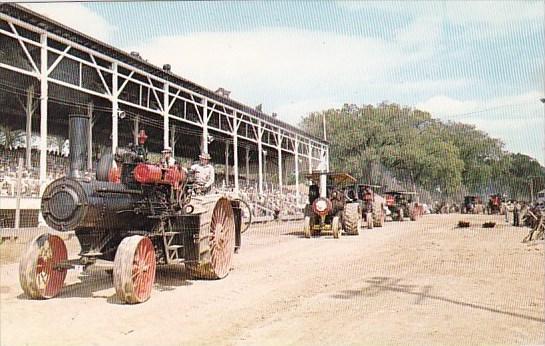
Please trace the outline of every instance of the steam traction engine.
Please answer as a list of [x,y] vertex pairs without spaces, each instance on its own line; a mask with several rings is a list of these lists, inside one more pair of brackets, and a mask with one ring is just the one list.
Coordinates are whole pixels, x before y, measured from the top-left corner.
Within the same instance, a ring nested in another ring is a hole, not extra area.
[[230,271],[233,254],[240,246],[241,216],[239,201],[219,194],[199,195],[193,190],[191,175],[179,166],[165,167],[147,162],[144,145],[147,137],[141,131],[138,147],[118,150],[115,157],[120,164],[117,170],[111,155],[104,155],[97,166],[96,179],[87,177],[81,172],[86,156],[88,117],[80,115],[71,115],[69,120],[70,130],[70,170],[68,175],[54,181],[45,189],[41,204],[43,217],[49,226],[60,232],[74,231],[82,248],[78,259],[68,260],[65,243],[58,235],[42,234],[33,240],[20,262],[20,283],[25,293],[32,298],[52,298],[62,289],[67,270],[82,266],[86,269],[100,260],[105,260],[113,270],[113,280],[117,296],[126,303],[138,303],[146,301],[150,296],[155,277],[156,265],[167,264],[184,264],[189,273],[195,277],[207,279],[222,279]]
[[363,220],[369,229],[372,229],[374,226],[381,227],[384,225],[385,219],[385,202],[384,198],[375,193],[372,188],[379,188],[382,186],[376,185],[364,184],[360,184],[356,186],[358,194],[358,198],[361,202],[362,206],[362,216]]

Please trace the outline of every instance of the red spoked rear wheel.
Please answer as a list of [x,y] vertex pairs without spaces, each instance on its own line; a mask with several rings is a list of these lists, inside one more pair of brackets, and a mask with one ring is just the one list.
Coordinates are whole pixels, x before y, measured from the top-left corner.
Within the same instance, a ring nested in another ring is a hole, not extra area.
[[227,276],[231,268],[234,251],[235,241],[235,223],[233,210],[230,201],[226,198],[220,198],[208,211],[201,216],[199,251],[201,255],[200,263],[187,263],[186,266],[191,274],[195,277],[205,279],[221,279]]
[[64,242],[59,236],[48,234],[42,234],[35,238],[30,242],[28,247],[20,262],[19,271],[19,277],[21,286],[24,292],[30,297],[36,299],[47,299],[56,296],[62,288],[67,274],[67,269],[61,269],[58,265],[67,260],[67,250]]
[[228,200],[222,198],[217,204],[212,215],[210,227],[211,264],[218,278],[222,278],[226,276],[230,270],[232,258],[234,251],[234,235],[235,227],[233,213],[231,206]]
[[155,280],[156,264],[155,250],[152,241],[148,238],[136,235],[130,237],[124,238],[118,247],[114,261],[113,281],[117,296],[123,301],[132,304],[144,302],[150,297],[153,284]]

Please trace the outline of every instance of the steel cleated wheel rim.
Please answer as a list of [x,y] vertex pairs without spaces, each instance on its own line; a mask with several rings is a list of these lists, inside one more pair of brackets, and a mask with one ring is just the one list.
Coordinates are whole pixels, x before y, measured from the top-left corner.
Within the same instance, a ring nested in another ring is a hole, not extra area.
[[232,258],[234,252],[235,228],[233,212],[232,208],[228,200],[224,199],[220,199],[215,205],[210,224],[210,237],[209,241],[211,253],[211,257],[210,260],[212,268],[218,278],[222,278],[226,276],[230,270]]
[[67,250],[64,241],[58,236],[47,234],[42,234],[31,241],[27,250],[21,260],[19,270],[20,283],[23,290],[29,297],[36,299],[46,299],[51,298],[57,295],[63,287],[67,272],[67,269],[59,269],[58,265],[67,260]]
[[117,295],[121,300],[131,304],[140,303],[149,299],[155,279],[156,265],[156,260],[154,247],[152,242],[149,238],[140,236],[133,236],[123,239],[118,248],[114,261],[114,284]]

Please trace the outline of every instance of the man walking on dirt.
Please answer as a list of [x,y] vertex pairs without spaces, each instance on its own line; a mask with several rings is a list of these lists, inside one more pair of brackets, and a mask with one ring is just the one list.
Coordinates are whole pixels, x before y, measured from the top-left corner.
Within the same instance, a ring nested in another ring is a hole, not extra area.
[[215,174],[214,167],[209,163],[211,158],[208,153],[201,153],[199,156],[200,162],[191,166],[190,170],[195,172],[195,183],[201,193],[205,193],[209,192],[215,180]]

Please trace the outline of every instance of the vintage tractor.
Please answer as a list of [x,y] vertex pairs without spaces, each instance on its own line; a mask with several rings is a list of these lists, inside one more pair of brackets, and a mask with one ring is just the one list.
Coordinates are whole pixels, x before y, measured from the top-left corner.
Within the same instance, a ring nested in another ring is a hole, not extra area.
[[461,211],[462,214],[479,214],[484,213],[484,208],[481,197],[479,196],[474,195],[464,196],[464,200]]
[[148,162],[145,148],[146,134],[141,132],[139,146],[117,150],[115,156],[119,169],[114,169],[111,155],[104,155],[97,167],[97,180],[82,172],[87,153],[87,132],[89,117],[81,115],[71,115],[69,119],[70,145],[70,171],[66,176],[53,181],[45,189],[41,203],[42,216],[50,227],[61,232],[74,231],[81,247],[78,259],[68,259],[66,244],[59,236],[47,233],[38,236],[30,243],[20,262],[19,272],[22,289],[30,298],[41,299],[54,297],[61,291],[68,269],[86,270],[96,264],[113,274],[113,282],[118,298],[127,303],[142,303],[150,297],[157,265],[183,264],[193,277],[209,279],[221,279],[228,275],[231,268],[233,255],[241,244],[241,216],[240,201],[228,196],[216,194],[199,195],[192,183],[191,174],[178,166],[167,166]]
[[502,214],[502,204],[504,200],[500,194],[492,194],[494,195],[490,195],[489,200],[487,206],[487,213],[490,214]]
[[304,234],[306,238],[321,234],[324,231],[331,231],[334,238],[339,238],[342,230],[349,235],[358,235],[361,224],[361,214],[360,205],[356,199],[356,193],[353,189],[356,179],[346,173],[336,173],[314,172],[305,177],[312,182],[309,188],[309,200],[304,211]]
[[423,215],[423,207],[418,203],[413,201],[413,196],[417,196],[417,192],[397,191],[385,192],[386,196],[386,204],[391,213],[392,221],[404,221],[404,217],[409,217],[411,221],[416,221],[419,217]]
[[363,223],[371,230],[374,226],[381,227],[383,226],[385,219],[385,209],[386,202],[384,198],[374,192],[373,188],[378,188],[382,187],[378,185],[362,184],[357,185],[358,198],[361,204],[362,215]]

